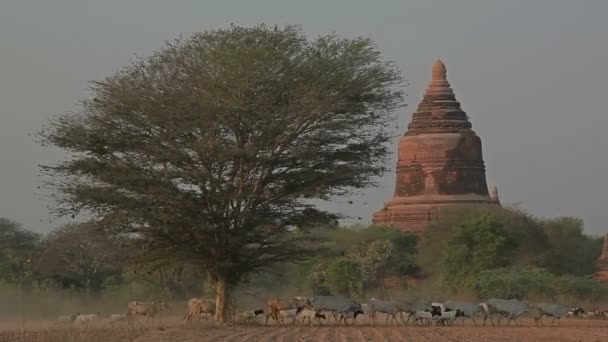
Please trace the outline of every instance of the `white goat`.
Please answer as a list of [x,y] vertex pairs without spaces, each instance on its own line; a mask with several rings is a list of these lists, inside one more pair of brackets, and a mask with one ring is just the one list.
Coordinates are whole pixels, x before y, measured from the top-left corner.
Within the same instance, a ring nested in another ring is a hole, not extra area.
[[252,310],[246,311],[239,313],[239,320],[244,322],[248,322],[255,319],[258,315],[260,315],[264,313],[264,311],[263,309],[259,309],[257,310]]
[[285,319],[287,318],[291,318],[291,324],[295,323],[296,317],[298,313],[302,311],[302,308],[298,308],[296,309],[280,310],[279,313],[279,317],[281,324],[283,324]]
[[313,324],[313,319],[316,319],[318,322],[320,326],[321,324],[320,318],[321,319],[326,319],[326,316],[314,310],[308,309],[304,309],[297,315],[299,315],[301,324],[304,324],[306,319],[308,319],[308,321],[311,327]]
[[85,315],[80,315],[76,316],[75,321],[80,324],[87,324],[93,321],[98,320],[100,316],[97,314],[89,314]]
[[110,320],[113,321],[120,321],[125,319],[126,318],[126,314],[111,314],[110,316]]
[[58,316],[56,320],[59,323],[70,323],[74,321],[77,316],[78,315],[61,315],[63,316]]
[[451,326],[458,316],[458,310],[452,310],[448,311],[442,311],[440,316],[436,316],[433,318],[437,320],[437,324],[446,324]]
[[415,322],[420,322],[421,325],[430,325],[432,320],[433,320],[433,316],[431,312],[429,311],[416,311],[414,314]]

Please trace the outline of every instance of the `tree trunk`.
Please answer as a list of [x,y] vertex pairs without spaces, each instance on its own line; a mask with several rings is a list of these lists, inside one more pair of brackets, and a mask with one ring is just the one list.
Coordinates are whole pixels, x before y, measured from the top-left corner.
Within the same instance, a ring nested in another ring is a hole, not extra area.
[[20,279],[18,285],[18,300],[20,319],[20,333],[21,341],[24,341],[25,321],[25,319],[23,307],[23,280]]
[[381,295],[383,299],[383,300],[387,300],[386,290],[385,285],[384,279],[382,276],[380,279],[380,285]]
[[87,278],[85,282],[85,299],[88,303],[90,298],[91,279],[89,278]]
[[215,320],[220,323],[224,323],[228,321],[229,301],[228,302],[229,295],[229,288],[227,283],[223,277],[219,276],[215,280],[216,296],[216,301]]

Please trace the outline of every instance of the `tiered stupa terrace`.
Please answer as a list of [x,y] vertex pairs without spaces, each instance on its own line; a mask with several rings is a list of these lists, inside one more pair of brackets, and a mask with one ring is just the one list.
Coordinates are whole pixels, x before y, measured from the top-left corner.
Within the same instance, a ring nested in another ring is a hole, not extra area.
[[446,77],[447,72],[444,63],[439,60],[432,66],[432,79],[408,126],[407,132],[400,138],[396,174],[396,184],[394,198],[385,204],[384,208],[373,215],[373,223],[378,224],[386,224],[402,230],[420,232],[445,207],[457,205],[477,205],[482,204],[499,205],[497,190],[493,189],[492,196],[489,195],[486,179],[484,162],[482,156],[481,140],[472,129],[467,114],[462,110]]

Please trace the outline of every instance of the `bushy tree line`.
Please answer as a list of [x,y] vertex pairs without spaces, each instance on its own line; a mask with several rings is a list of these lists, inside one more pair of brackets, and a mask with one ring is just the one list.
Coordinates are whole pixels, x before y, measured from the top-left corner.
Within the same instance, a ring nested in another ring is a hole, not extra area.
[[[448,210],[430,227],[422,243],[416,235],[380,226],[341,226],[326,223],[304,229],[311,237],[303,247],[312,253],[296,262],[280,263],[264,272],[251,275],[239,289],[241,294],[258,292],[258,300],[277,293],[334,294],[356,298],[381,297],[395,297],[384,287],[388,278],[403,279],[407,277],[425,277],[429,287],[437,279],[451,293],[474,291],[481,298],[495,297],[508,298],[542,298],[548,300],[566,297],[600,302],[608,293],[608,287],[593,280],[590,276],[594,271],[594,263],[600,251],[601,240],[583,234],[581,221],[572,218],[538,219],[518,210],[493,208],[461,209]],[[120,301],[148,298],[186,299],[191,296],[211,295],[207,274],[194,265],[148,260],[139,240],[110,234],[91,223],[65,225],[45,236],[33,233],[10,220],[0,218],[0,279],[4,282],[39,290],[62,289],[88,296],[109,295]],[[406,290],[405,282],[400,282],[400,290]],[[293,234],[304,234],[296,229]]]
[[394,290],[394,283],[386,280],[396,279],[402,289],[405,285],[405,277],[416,275],[420,271],[416,261],[416,248],[418,237],[413,234],[401,232],[387,227],[377,226],[330,226],[316,227],[310,232],[315,238],[316,251],[298,262],[278,265],[268,273],[254,277],[248,287],[264,289],[269,293],[304,294],[326,295],[331,294],[348,296],[354,298],[363,298],[371,295],[380,297],[389,295],[390,290]]
[[[70,224],[60,227],[45,236],[32,233],[15,222],[5,219],[0,219],[0,233],[3,238],[0,250],[0,279],[7,283],[16,283],[22,278],[26,288],[42,290],[65,290],[91,297],[112,293],[124,301],[143,298],[124,298],[120,291],[134,292],[127,289],[142,288],[135,294],[149,298],[184,299],[194,296],[208,295],[208,276],[195,265],[148,260],[146,251],[141,248],[139,239],[111,234],[92,223]],[[284,289],[293,288],[306,293],[346,295],[357,298],[371,292],[383,295],[386,277],[412,275],[419,271],[415,261],[417,236],[378,226],[349,226],[343,227],[326,224],[306,229],[311,236],[307,243],[315,246],[302,246],[313,252],[296,263],[284,263],[253,276],[242,288],[269,288],[269,294],[277,284],[264,284],[273,281],[277,275],[282,276],[279,287]],[[295,235],[303,233],[294,230]]]
[[587,299],[597,298],[607,288],[592,279],[596,261],[600,253],[602,239],[584,234],[582,220],[568,217],[547,219],[534,217],[518,209],[490,207],[461,207],[444,211],[437,220],[429,226],[420,249],[420,262],[427,276],[441,282],[443,288],[454,293],[475,290],[480,297],[494,296],[506,298],[520,298],[530,296],[543,296],[549,298],[564,295]]
[[187,264],[154,264],[139,258],[142,253],[135,239],[109,234],[92,223],[68,224],[60,227],[45,236],[33,233],[12,220],[0,218],[0,281],[10,284],[14,284],[24,289],[51,290],[63,290],[82,294],[85,298],[99,295],[103,291],[119,291],[138,283],[147,290],[136,292],[137,298],[129,299],[143,299],[161,296],[167,299],[182,299],[191,295],[198,295],[205,283],[206,276],[199,270]]
[[573,298],[595,302],[604,302],[608,295],[608,285],[596,281],[591,278],[569,275],[557,275],[542,268],[515,266],[482,271],[476,276],[473,282],[473,287],[482,298],[514,298],[518,299],[533,298],[548,300],[555,300],[559,298]]

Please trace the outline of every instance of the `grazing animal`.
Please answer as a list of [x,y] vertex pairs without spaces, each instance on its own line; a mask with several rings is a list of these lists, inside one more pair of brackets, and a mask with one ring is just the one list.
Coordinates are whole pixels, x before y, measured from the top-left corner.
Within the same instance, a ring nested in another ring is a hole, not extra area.
[[560,318],[567,315],[569,309],[565,306],[557,304],[539,303],[535,305],[535,314],[534,316],[535,324],[541,326],[543,325],[542,319],[546,316],[553,318],[551,323],[553,326],[557,320],[558,327],[560,324]]
[[353,319],[353,324],[356,323],[356,318],[359,314],[363,314],[363,312],[360,304],[350,299],[339,296],[316,296],[312,298],[312,309],[318,312],[324,311],[331,312],[334,317],[340,316],[337,322],[338,325],[343,319],[345,324],[348,324],[346,319],[351,318]]
[[109,318],[110,318],[111,321],[120,321],[125,319],[126,318],[126,314],[111,314]]
[[292,298],[292,303],[297,307],[301,307],[310,309],[312,306],[313,297],[297,296],[296,296]]
[[303,309],[300,307],[295,309],[281,310],[279,311],[279,315],[280,323],[283,324],[285,319],[291,318],[291,324],[295,323],[296,317]]
[[261,309],[257,309],[259,310],[252,310],[241,312],[239,315],[239,320],[243,321],[244,322],[248,322],[254,319],[259,315],[263,314],[265,310]]
[[100,318],[100,315],[98,314],[87,314],[85,315],[80,315],[76,316],[75,321],[80,324],[87,324]]
[[372,317],[375,313],[371,304],[366,303],[362,303],[361,305],[362,311],[363,311],[365,315]]
[[459,310],[459,317],[461,317],[461,325],[464,325],[465,318],[470,318],[473,322],[476,327],[477,325],[475,317],[483,312],[482,308],[476,303],[464,302],[460,302],[448,300],[444,304],[446,309]]
[[272,318],[280,324],[281,324],[280,318],[278,313],[283,310],[298,309],[297,303],[294,299],[288,300],[284,300],[277,298],[273,298],[267,301],[267,307],[265,311],[266,317],[265,324],[267,325],[270,318]]
[[436,324],[445,326],[447,325],[452,326],[454,321],[459,317],[461,316],[461,314],[459,310],[455,310],[445,309],[445,311],[441,312],[439,316],[435,316],[434,319],[436,320]]
[[359,308],[353,307],[341,312],[340,310],[339,315],[339,319],[337,324],[339,324],[343,320],[345,325],[348,325],[347,320],[348,319],[353,319],[353,324],[356,324],[356,320],[357,316],[363,314],[363,311]]
[[435,302],[430,304],[431,307],[437,307],[440,313],[441,312],[445,311],[445,305],[442,303]]
[[379,312],[386,314],[385,325],[388,325],[389,317],[391,320],[391,325],[393,322],[398,323],[396,316],[399,312],[397,304],[393,302],[377,300],[373,297],[370,302],[371,309],[373,313],[372,314],[372,320],[375,324],[375,313]]
[[433,319],[433,314],[429,311],[415,311],[414,315],[413,316],[415,319],[415,323],[419,323],[422,325],[430,325]]
[[187,306],[187,310],[186,314],[184,318],[187,324],[191,322],[192,319],[196,316],[198,316],[199,320],[205,316],[211,316],[215,314],[216,303],[214,300],[210,300],[199,298],[192,298],[188,300]]
[[584,311],[581,307],[572,307],[567,313],[567,317],[571,318],[572,317],[583,317],[585,313],[585,309]]
[[[400,320],[406,325],[408,324],[410,320],[414,317],[414,315],[417,310],[415,308],[418,306],[413,302],[403,300],[399,300],[395,302],[397,306],[397,312],[398,310]],[[403,319],[405,314],[407,314],[408,315],[407,320]]]
[[59,323],[66,323],[75,321],[76,317],[80,314],[75,314],[77,315],[66,315],[58,316],[56,320]]
[[164,310],[170,310],[169,306],[164,302],[141,302],[133,301],[128,303],[126,316],[130,318],[137,316],[145,316],[147,321],[151,318],[153,318],[159,313]]
[[314,310],[308,309],[304,309],[299,313],[300,319],[300,324],[304,324],[307,319],[311,327],[313,324],[313,320],[317,320],[320,326],[321,324],[320,318],[321,319],[326,319],[326,316]]
[[484,321],[483,325],[485,326],[486,321],[489,317],[493,327],[494,323],[493,317],[498,315],[498,325],[500,326],[502,317],[507,317],[507,325],[509,325],[512,319],[516,325],[519,325],[518,317],[528,312],[529,308],[528,303],[517,300],[505,300],[492,298],[485,302],[480,304],[480,305],[484,311]]
[[446,309],[444,305],[440,303],[432,303],[430,311],[433,320],[435,321],[436,325],[452,325],[454,321],[458,315],[458,311],[456,310]]
[[591,311],[584,313],[583,316],[585,318],[595,318],[595,312]]

